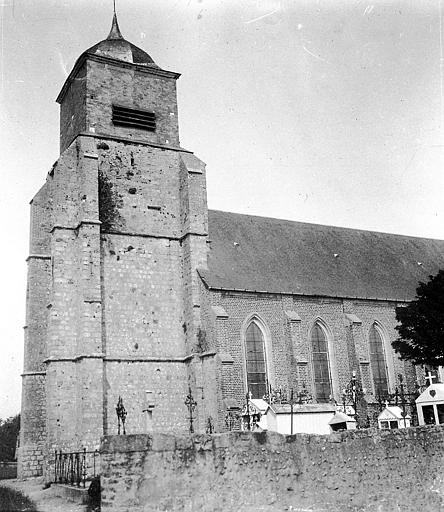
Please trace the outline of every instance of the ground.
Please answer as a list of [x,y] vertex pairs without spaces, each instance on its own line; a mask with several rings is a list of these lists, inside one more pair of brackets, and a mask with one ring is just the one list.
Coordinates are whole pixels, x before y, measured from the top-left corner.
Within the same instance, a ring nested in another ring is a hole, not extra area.
[[64,494],[63,489],[58,486],[52,486],[48,489],[44,489],[44,482],[42,478],[35,478],[23,481],[14,479],[0,481],[0,485],[9,487],[14,489],[20,491],[32,500],[36,505],[38,512],[88,512],[88,507],[69,500]]

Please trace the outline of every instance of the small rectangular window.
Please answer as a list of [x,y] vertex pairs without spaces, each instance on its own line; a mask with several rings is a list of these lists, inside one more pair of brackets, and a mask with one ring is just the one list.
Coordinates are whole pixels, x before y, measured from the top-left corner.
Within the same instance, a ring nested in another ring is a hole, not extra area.
[[427,425],[431,425],[435,424],[435,418],[433,405],[425,405],[427,406],[422,406],[422,410],[423,414],[424,422]]
[[156,118],[155,113],[147,111],[132,109],[116,105],[112,105],[112,121],[114,125],[125,126],[142,129],[150,131],[155,131],[156,127]]

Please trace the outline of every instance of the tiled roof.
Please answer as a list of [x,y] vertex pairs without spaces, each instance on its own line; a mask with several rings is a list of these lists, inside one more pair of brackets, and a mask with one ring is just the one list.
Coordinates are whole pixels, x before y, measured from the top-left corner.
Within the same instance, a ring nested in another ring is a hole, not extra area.
[[396,300],[403,301],[413,299],[419,282],[428,280],[428,276],[436,274],[439,269],[444,269],[444,241],[283,220],[209,210],[209,225],[210,251],[207,270],[199,270],[201,276],[209,288],[321,296]]

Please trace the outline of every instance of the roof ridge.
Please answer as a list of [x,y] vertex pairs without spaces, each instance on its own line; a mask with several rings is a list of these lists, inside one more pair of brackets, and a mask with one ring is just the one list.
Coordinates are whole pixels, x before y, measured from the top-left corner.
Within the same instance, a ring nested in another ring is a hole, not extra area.
[[210,209],[207,211],[218,213],[253,218],[293,224],[303,225],[310,227],[314,226],[332,229],[365,233],[377,234],[410,239],[444,241],[444,238],[436,238],[413,235],[409,235],[384,231],[370,230],[372,229],[357,228],[312,222],[300,221],[296,220],[272,217],[234,212],[229,212],[221,210]]

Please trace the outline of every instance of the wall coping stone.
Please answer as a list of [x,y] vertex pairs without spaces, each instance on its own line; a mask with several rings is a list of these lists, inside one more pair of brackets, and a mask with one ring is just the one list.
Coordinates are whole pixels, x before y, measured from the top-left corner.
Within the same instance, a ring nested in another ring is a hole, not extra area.
[[375,445],[386,439],[391,439],[395,444],[404,445],[406,440],[429,436],[444,433],[444,425],[427,425],[394,430],[367,429],[338,432],[323,435],[313,434],[303,434],[285,435],[270,431],[256,432],[244,431],[213,434],[191,434],[183,436],[177,436],[173,434],[159,433],[123,435],[110,435],[101,437],[100,453],[104,454],[141,452],[147,451],[166,452],[177,450],[188,450],[193,447],[197,451],[233,447],[240,444],[246,449],[251,445],[267,445],[270,449],[285,450],[287,445],[292,443],[307,444],[315,444],[323,446],[333,443],[343,442],[347,443],[352,442],[356,439],[367,439],[370,445]]

